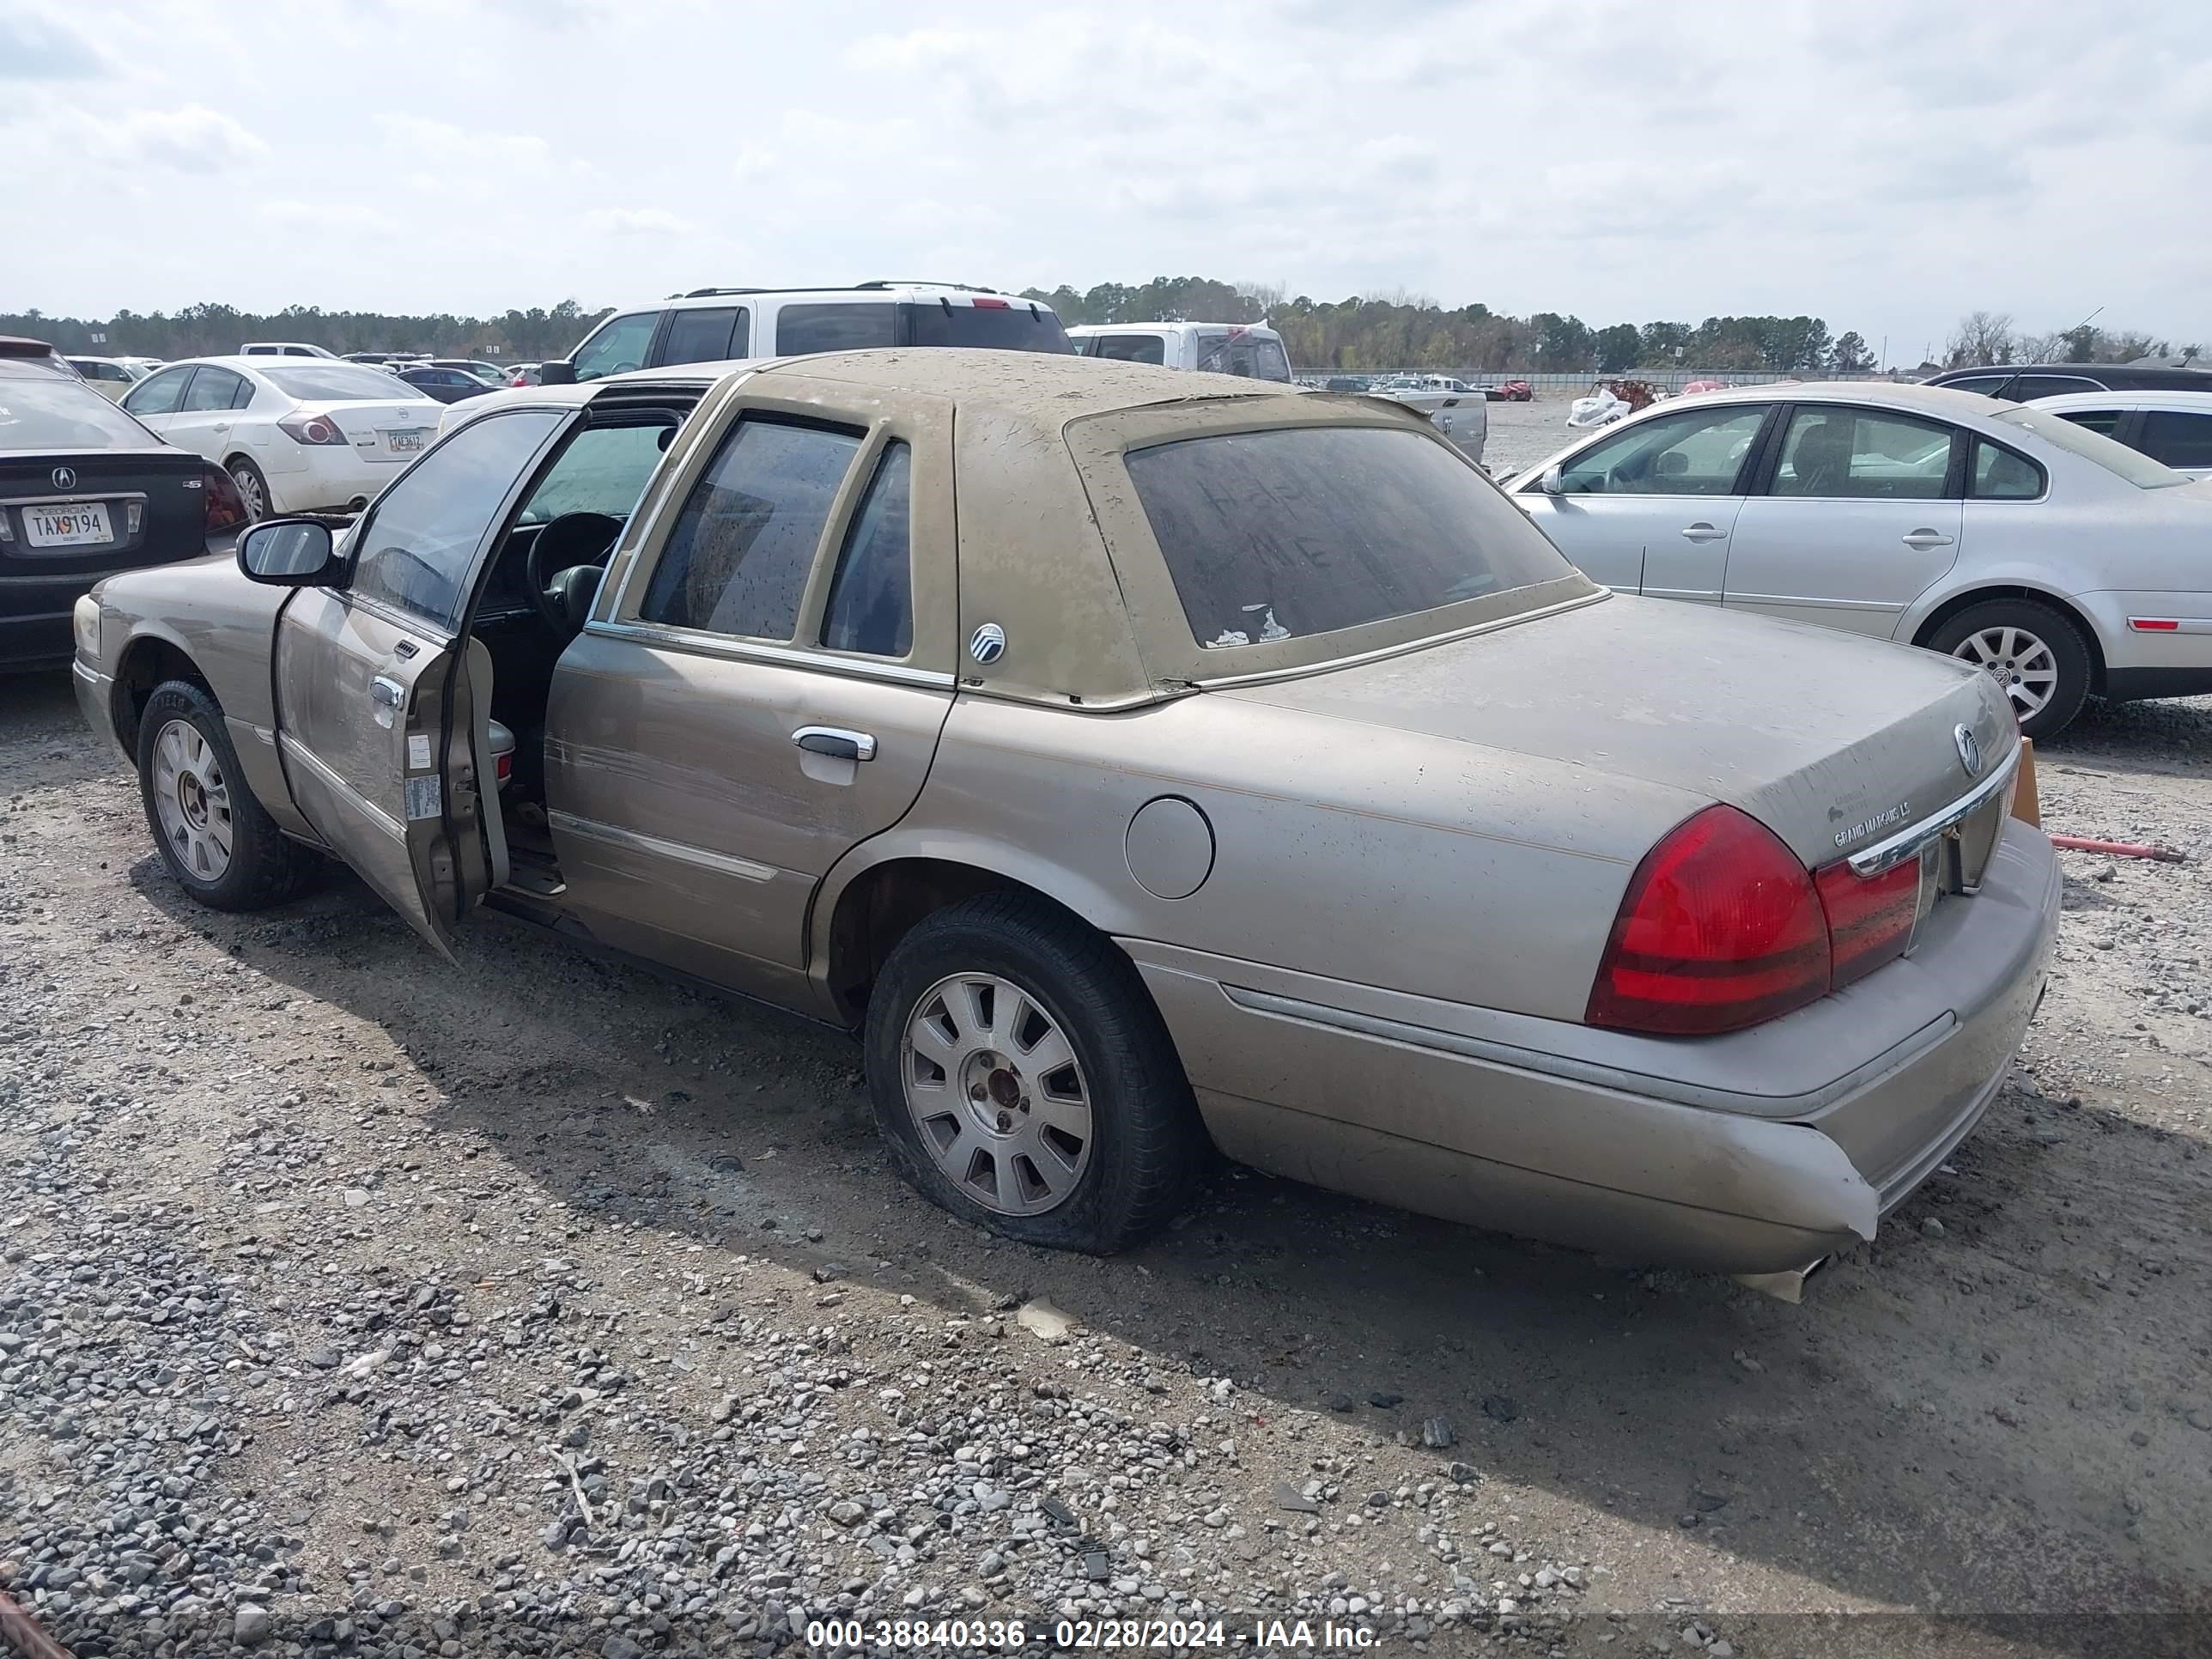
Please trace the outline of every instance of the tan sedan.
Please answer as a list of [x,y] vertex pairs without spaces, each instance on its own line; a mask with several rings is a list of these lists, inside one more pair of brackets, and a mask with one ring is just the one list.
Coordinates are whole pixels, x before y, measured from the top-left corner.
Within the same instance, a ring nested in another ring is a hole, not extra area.
[[1989,678],[1943,658],[1820,630],[1616,596],[1589,580],[1419,416],[1381,402],[1091,360],[892,349],[647,374],[521,393],[449,431],[350,528],[283,520],[256,527],[228,561],[112,577],[79,612],[76,681],[88,718],[136,762],[161,855],[195,898],[237,908],[283,899],[322,850],[347,860],[439,949],[484,904],[857,1032],[884,1134],[904,1172],[947,1209],[1020,1239],[1104,1251],[1135,1241],[1184,1201],[1211,1146],[1265,1170],[1477,1224],[1778,1280],[1863,1238],[1968,1131],[1996,1094],[2045,981],[2058,884],[2048,843],[2007,814],[2017,752],[2012,714]]

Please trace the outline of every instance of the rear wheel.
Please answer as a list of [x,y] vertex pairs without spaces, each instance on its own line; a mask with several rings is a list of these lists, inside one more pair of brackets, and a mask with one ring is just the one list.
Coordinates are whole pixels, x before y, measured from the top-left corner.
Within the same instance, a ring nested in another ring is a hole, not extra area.
[[1024,893],[984,893],[933,915],[911,930],[892,951],[870,995],[866,1038],[868,1079],[879,1127],[902,1174],[927,1197],[960,1218],[1032,1244],[1109,1254],[1141,1240],[1183,1206],[1203,1166],[1207,1147],[1189,1086],[1166,1030],[1130,962],[1107,939],[1051,904]]
[[271,514],[270,489],[264,477],[250,458],[233,457],[225,466],[239,491],[251,521],[258,521]]
[[2002,599],[1974,604],[1948,619],[1928,641],[1929,647],[1955,657],[1990,674],[2010,700],[2024,735],[2038,741],[2057,734],[2074,720],[2088,696],[2092,663],[2089,649],[2078,628],[2056,609],[2028,600]]
[[220,910],[250,910],[284,902],[301,890],[316,869],[315,854],[284,836],[246,785],[218,704],[204,689],[189,682],[170,681],[158,687],[148,701],[138,733],[138,767],[146,817],[168,872],[196,902]]

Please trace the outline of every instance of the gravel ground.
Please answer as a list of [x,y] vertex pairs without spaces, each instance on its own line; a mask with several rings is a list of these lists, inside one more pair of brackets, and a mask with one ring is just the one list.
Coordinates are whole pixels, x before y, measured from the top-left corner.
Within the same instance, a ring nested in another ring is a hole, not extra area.
[[[1602,1263],[1225,1170],[1192,1214],[1150,1248],[1104,1262],[1028,1250],[967,1229],[907,1192],[878,1155],[849,1044],[696,995],[488,917],[445,965],[346,876],[279,912],[226,918],[185,902],[152,855],[133,783],[81,726],[63,677],[0,681],[0,1105],[12,1130],[0,1188],[0,1583],[79,1655],[766,1652],[823,1616],[929,1621],[919,1647],[950,1651],[957,1618],[1219,1620],[1232,1643],[1264,1620],[1327,1620],[1443,1653],[2201,1653],[2212,1627],[2211,875],[2212,704],[2096,708],[2041,761],[2047,822],[2077,833],[2161,840],[2192,855],[2180,866],[2066,855],[2069,901],[2053,985],[2012,1083],[1981,1129],[1904,1210],[1790,1307],[1714,1279]],[[1492,412],[1533,450],[1558,424],[1542,404]]]

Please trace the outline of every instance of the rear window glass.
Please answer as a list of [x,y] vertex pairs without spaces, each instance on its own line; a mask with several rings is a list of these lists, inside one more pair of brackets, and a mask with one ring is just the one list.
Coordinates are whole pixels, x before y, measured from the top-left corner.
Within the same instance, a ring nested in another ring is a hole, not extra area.
[[1086,343],[1086,354],[1094,357],[1162,366],[1164,362],[1164,342],[1160,336],[1150,334],[1091,337]]
[[1348,427],[1288,428],[1178,441],[1128,453],[1125,463],[1166,562],[1195,641],[1214,649],[1326,633],[1452,605],[1565,575],[1571,567],[1516,508],[1441,443],[1415,432]]
[[114,404],[78,380],[43,375],[0,376],[0,450],[109,450],[157,448],[161,441]]
[[1244,331],[1202,331],[1199,337],[1197,370],[1286,382],[1291,379],[1286,357],[1279,343]]
[[848,304],[798,304],[783,307],[776,316],[776,350],[781,356],[882,347],[895,344],[895,306],[889,302],[862,302]]
[[2005,410],[1994,419],[2033,434],[2057,447],[2093,462],[2142,489],[2158,489],[2185,484],[2191,480],[2146,455],[2049,411],[2018,407]]
[[305,401],[391,399],[406,395],[394,384],[394,377],[380,370],[344,363],[307,364],[293,362],[258,367],[257,370],[286,395]]
[[1074,349],[1055,313],[1024,301],[1009,301],[1004,307],[920,302],[909,305],[911,343],[922,346],[952,346],[1072,354]]

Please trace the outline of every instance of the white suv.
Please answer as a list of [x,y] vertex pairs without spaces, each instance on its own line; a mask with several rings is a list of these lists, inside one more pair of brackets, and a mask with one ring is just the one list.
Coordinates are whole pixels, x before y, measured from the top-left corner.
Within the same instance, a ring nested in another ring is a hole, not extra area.
[[653,306],[619,309],[592,331],[565,360],[544,363],[539,374],[545,385],[570,384],[641,368],[896,345],[978,347],[1066,354],[1073,349],[1055,313],[1043,303],[963,285],[873,281],[844,289],[792,289],[720,288],[695,289]]
[[1288,357],[1279,333],[1267,325],[1166,321],[1146,323],[1083,325],[1067,331],[1078,352],[1089,356],[1147,363],[1191,371],[1222,373],[1285,383],[1293,380]]

